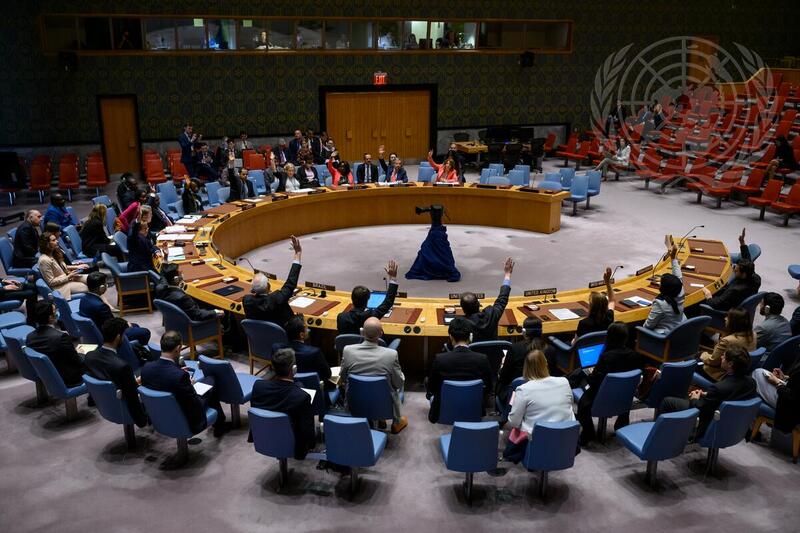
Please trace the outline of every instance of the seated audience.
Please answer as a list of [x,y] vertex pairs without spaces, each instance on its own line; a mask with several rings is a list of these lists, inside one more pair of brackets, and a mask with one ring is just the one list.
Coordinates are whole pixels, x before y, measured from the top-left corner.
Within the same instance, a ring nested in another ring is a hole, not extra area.
[[128,208],[131,203],[135,202],[138,196],[138,182],[135,176],[130,173],[123,173],[120,179],[120,183],[117,189],[117,203],[121,212]]
[[731,345],[722,356],[720,366],[724,373],[723,378],[704,391],[697,389],[691,392],[688,399],[673,397],[664,398],[659,409],[660,414],[680,411],[694,407],[699,410],[699,422],[694,439],[701,439],[722,402],[751,399],[757,394],[754,379],[747,375],[750,364],[750,358],[746,349],[738,345]]
[[224,316],[224,311],[217,309],[202,309],[195,300],[188,295],[179,287],[182,280],[178,265],[174,264],[167,264],[162,267],[162,276],[155,288],[155,297],[173,304],[180,308],[188,315],[191,320],[198,321],[204,321]]
[[34,283],[8,278],[0,279],[0,302],[25,300],[26,309],[26,317],[28,325],[35,326],[35,307],[37,302],[38,294]]
[[148,197],[147,189],[142,187],[137,190],[138,195],[136,201],[132,202],[119,216],[117,220],[119,222],[116,225],[119,231],[128,234],[134,221],[140,218],[141,208],[146,206]]
[[624,137],[620,136],[617,141],[618,149],[613,153],[606,153],[604,159],[593,169],[597,171],[601,171],[602,178],[605,179],[607,171],[609,165],[628,167],[631,149]]
[[576,420],[573,411],[573,397],[570,385],[566,378],[550,376],[546,357],[541,350],[532,350],[525,356],[523,377],[528,381],[515,389],[508,421],[509,425],[518,431],[511,431],[503,454],[504,458],[516,464],[523,459],[528,443],[533,434],[536,422],[558,422]]
[[298,178],[300,182],[300,188],[304,189],[307,188],[316,188],[321,186],[316,167],[315,168],[313,159],[306,159],[302,164],[297,171]]
[[791,171],[798,169],[798,164],[795,158],[792,146],[784,136],[778,136],[775,142],[776,150],[774,159],[769,164],[766,170],[766,179],[774,179],[776,171],[785,169]]
[[316,372],[321,380],[325,382],[326,387],[330,390],[336,387],[328,381],[331,377],[331,369],[325,357],[320,348],[311,345],[306,342],[309,335],[309,331],[303,314],[296,314],[289,319],[284,327],[289,343],[288,345],[276,343],[272,350],[275,351],[282,348],[291,348],[294,352],[296,360],[297,373],[307,373]]
[[792,335],[791,325],[787,319],[781,315],[784,305],[784,299],[779,293],[769,292],[764,297],[760,304],[759,311],[764,318],[761,324],[755,327],[756,341],[757,348],[765,348],[767,353],[771,352],[774,348],[791,337]]
[[89,267],[85,264],[68,265],[65,260],[64,254],[59,246],[55,235],[45,232],[40,238],[40,256],[37,262],[42,278],[52,290],[59,290],[60,294],[67,300],[71,299],[73,293],[82,293],[87,291],[85,270]]
[[368,318],[373,317],[380,319],[390,311],[394,303],[398,288],[397,275],[397,263],[391,259],[385,269],[388,277],[388,288],[386,296],[378,307],[372,308],[367,307],[371,293],[369,289],[360,285],[355,287],[351,293],[352,310],[340,312],[337,318],[337,330],[339,335],[346,334],[359,334],[360,329]]
[[122,340],[122,336],[130,329],[127,322],[120,318],[111,318],[102,325],[103,345],[86,354],[84,361],[87,374],[99,380],[111,381],[121,393],[123,399],[131,416],[138,427],[144,427],[147,422],[147,417],[139,398],[137,380],[131,367],[117,352]]
[[54,193],[51,197],[51,203],[44,215],[44,223],[46,224],[50,222],[57,224],[62,230],[73,223],[72,218],[65,206],[66,202],[65,198],[59,193]]
[[771,370],[764,368],[756,369],[753,374],[758,394],[764,401],[775,410],[774,428],[784,432],[792,432],[800,422],[800,357],[796,357],[793,362],[788,364],[786,372],[779,368]]
[[474,335],[471,342],[476,342],[496,340],[498,323],[502,317],[506,307],[511,288],[511,277],[515,263],[511,258],[507,258],[504,264],[504,279],[497,298],[493,304],[482,309],[480,307],[480,302],[475,294],[471,292],[463,293],[460,300],[460,306],[464,314],[464,318],[471,324]]
[[353,186],[354,182],[353,174],[352,174],[349,163],[346,161],[339,162],[338,167],[334,166],[333,162],[338,156],[338,152],[333,152],[332,158],[327,160],[326,163],[327,167],[332,178],[332,183],[331,188],[335,189],[342,185]]
[[756,347],[756,336],[753,330],[752,320],[748,312],[744,309],[738,307],[728,310],[725,321],[726,335],[720,337],[712,353],[704,352],[700,355],[700,360],[703,364],[702,369],[697,371],[714,381],[718,381],[726,375],[726,371],[721,365],[722,355],[732,346],[739,346],[748,352],[754,351]]
[[140,221],[136,221],[132,224],[130,233],[128,237],[128,257],[127,272],[142,272],[150,271],[157,272],[156,257],[165,255],[166,247],[162,250],[155,246],[150,238],[149,223],[145,217]]
[[440,353],[434,358],[426,388],[426,396],[431,400],[431,404],[428,417],[431,424],[439,421],[441,389],[444,380],[462,381],[483,380],[485,396],[491,389],[494,376],[488,358],[485,354],[471,351],[469,345],[473,331],[472,325],[466,318],[456,317],[450,323],[448,330],[450,343],[453,347],[452,351]]
[[283,171],[278,171],[276,174],[277,179],[279,179],[279,184],[276,192],[294,192],[300,189],[301,187],[300,181],[296,175],[296,167],[291,163],[286,163],[283,167]]
[[150,231],[157,234],[166,228],[173,225],[173,223],[166,211],[164,211],[160,205],[160,198],[157,194],[150,196],[148,203],[149,207],[151,208],[152,216],[150,223]]
[[[87,277],[87,282],[88,292],[81,298],[79,306],[79,311],[81,315],[92,320],[101,332],[105,323],[115,317],[112,308],[105,299],[105,294],[107,290],[107,276],[101,272],[92,272]],[[151,337],[151,333],[148,329],[140,327],[135,324],[131,324],[129,328],[125,331],[125,335],[129,340],[136,341],[142,346],[146,347]]]
[[526,359],[529,353],[535,350],[542,351],[547,359],[549,368],[553,368],[555,364],[555,351],[542,336],[542,321],[536,317],[527,317],[523,323],[523,340],[512,345],[505,356],[499,375],[497,386],[497,396],[503,402],[507,402],[511,393],[510,386],[515,379],[522,376]]
[[390,431],[395,434],[403,430],[408,424],[407,417],[402,415],[402,408],[399,393],[404,384],[404,377],[396,350],[378,345],[383,332],[382,325],[378,317],[370,317],[364,322],[362,335],[364,339],[362,343],[346,346],[343,352],[341,366],[339,386],[346,390],[349,375],[385,376],[389,382],[393,404],[393,423]]
[[288,415],[294,436],[295,445],[294,457],[299,460],[305,458],[306,454],[314,448],[316,439],[314,420],[310,397],[294,380],[295,355],[291,348],[283,348],[273,354],[271,363],[274,375],[270,380],[259,380],[254,384],[250,405],[254,408],[264,409]]
[[230,430],[230,426],[226,421],[226,416],[219,402],[218,391],[214,384],[214,377],[206,376],[200,381],[213,387],[202,396],[198,395],[193,385],[194,381],[191,377],[188,369],[179,366],[181,348],[183,342],[179,333],[175,331],[166,331],[160,340],[161,358],[147,363],[141,369],[141,385],[150,389],[173,394],[193,434],[198,433],[207,427],[206,409],[211,408],[217,412],[217,418],[213,426],[214,437],[220,437]]
[[106,253],[120,260],[124,259],[121,251],[114,241],[109,239],[106,223],[107,205],[100,203],[94,205],[87,219],[84,223],[80,232],[83,254],[90,258],[99,257],[101,253]]
[[12,266],[15,268],[31,268],[36,264],[37,260],[36,256],[39,251],[39,233],[42,216],[38,210],[32,209],[26,212],[25,219],[18,228],[13,240],[13,251]]
[[430,150],[428,154],[428,162],[435,171],[436,173],[432,181],[434,183],[438,182],[459,183],[459,178],[456,170],[454,160],[450,158],[446,158],[444,162],[441,164],[436,163],[433,159],[433,150]]
[[255,320],[268,321],[283,327],[294,314],[289,304],[291,298],[297,285],[301,268],[301,262],[302,248],[298,239],[292,234],[291,245],[294,255],[290,271],[285,282],[279,291],[270,292],[270,280],[262,273],[256,273],[253,278],[251,290],[252,294],[246,295],[242,302],[246,318]]
[[183,208],[185,214],[193,214],[203,211],[203,206],[202,199],[199,192],[200,190],[200,182],[196,179],[187,179],[184,180],[184,189],[181,196]]
[[706,299],[705,303],[718,311],[726,311],[741,304],[746,298],[757,293],[761,284],[761,279],[755,272],[754,265],[748,248],[745,242],[745,228],[739,237],[741,258],[734,266],[734,278],[722,289],[714,297],[706,287],[702,289]]
[[669,250],[672,272],[671,274],[663,274],[660,279],[659,294],[653,301],[649,315],[643,326],[660,334],[666,334],[686,320],[684,313],[684,302],[685,296],[682,279],[682,273],[680,264],[676,257],[678,249],[673,243]]
[[275,161],[278,166],[282,167],[288,162],[290,162],[290,156],[285,139],[279,139],[278,146],[274,148],[272,153],[275,155]]
[[358,183],[378,183],[378,167],[372,163],[371,153],[364,153],[363,158],[363,164],[359,165],[356,178]]
[[576,339],[588,333],[598,332],[607,330],[614,320],[614,310],[615,302],[611,279],[612,272],[610,268],[606,268],[603,278],[606,286],[606,293],[598,292],[592,292],[590,296],[588,315],[579,321],[577,328],[575,337]]
[[27,347],[48,357],[51,361],[67,387],[75,387],[82,383],[82,375],[85,369],[82,359],[76,350],[68,333],[57,329],[58,315],[54,304],[49,300],[40,300],[36,305],[35,311],[36,329],[28,334],[25,343]]
[[[628,333],[627,325],[622,322],[613,322],[608,329],[605,346],[595,366],[591,369],[581,370],[569,377],[573,387],[581,386],[585,383],[585,391],[578,403],[578,411],[577,418],[582,427],[580,441],[581,445],[585,445],[597,438],[591,412],[593,403],[605,377],[611,373],[625,372],[640,368],[640,360],[637,354],[627,347]],[[617,417],[614,426],[616,430],[629,424],[629,412]]]

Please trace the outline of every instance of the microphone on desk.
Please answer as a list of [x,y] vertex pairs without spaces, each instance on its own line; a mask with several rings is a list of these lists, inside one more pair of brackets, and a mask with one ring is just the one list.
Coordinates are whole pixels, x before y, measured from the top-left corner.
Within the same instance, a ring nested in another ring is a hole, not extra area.
[[623,265],[619,265],[614,268],[614,269],[611,276],[611,279],[614,279],[614,277],[618,269],[624,269],[624,267]]
[[698,225],[691,228],[682,238],[681,236],[680,243],[677,249],[681,250],[688,236],[690,238],[694,238],[697,236],[695,235],[689,236],[689,234],[693,232],[695,230],[701,228],[705,228],[705,226],[703,225]]
[[251,262],[247,257],[241,257],[237,259],[237,262],[241,262],[243,261],[247,263],[254,272],[255,273],[261,273],[261,271],[255,268]]

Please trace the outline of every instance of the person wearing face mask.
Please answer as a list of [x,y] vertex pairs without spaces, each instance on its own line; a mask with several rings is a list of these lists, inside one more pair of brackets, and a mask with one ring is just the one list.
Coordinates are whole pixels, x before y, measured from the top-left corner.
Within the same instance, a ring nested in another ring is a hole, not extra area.
[[[111,307],[105,299],[105,294],[107,290],[107,278],[105,274],[101,272],[92,272],[87,278],[88,293],[80,300],[79,309],[80,314],[92,320],[100,331],[103,331],[103,326],[106,322],[114,317],[113,311]],[[138,341],[141,346],[147,346],[151,336],[151,332],[147,329],[140,327],[136,324],[130,324],[125,331],[125,336],[132,341]]]
[[51,204],[46,211],[44,217],[44,223],[52,222],[58,224],[62,230],[73,223],[71,216],[65,207],[66,201],[61,193],[54,193],[51,198]]
[[59,316],[54,304],[49,300],[42,300],[37,303],[35,314],[37,326],[35,330],[28,334],[25,343],[27,347],[48,357],[51,361],[67,387],[75,387],[82,383],[82,375],[85,371],[83,360],[77,352],[68,333],[62,331],[57,328]]

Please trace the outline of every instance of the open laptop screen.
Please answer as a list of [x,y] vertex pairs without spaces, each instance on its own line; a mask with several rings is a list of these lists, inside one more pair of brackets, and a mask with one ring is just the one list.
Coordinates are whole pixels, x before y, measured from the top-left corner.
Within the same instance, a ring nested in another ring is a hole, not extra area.
[[384,300],[387,293],[384,291],[374,291],[376,292],[371,292],[370,297],[367,304],[367,308],[373,309],[378,307]]
[[604,349],[604,344],[597,344],[599,345],[588,346],[578,349],[578,355],[582,369],[590,368],[596,365],[599,358]]

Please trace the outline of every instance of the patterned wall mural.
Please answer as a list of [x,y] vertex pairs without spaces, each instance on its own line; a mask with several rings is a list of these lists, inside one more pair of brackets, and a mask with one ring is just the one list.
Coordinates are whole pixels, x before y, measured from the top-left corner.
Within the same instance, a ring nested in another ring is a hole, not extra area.
[[[795,31],[789,24],[800,16],[800,2],[663,1],[649,2],[622,0],[613,2],[504,0],[411,0],[403,2],[388,0],[299,0],[279,3],[250,0],[229,0],[224,3],[187,1],[13,0],[0,21],[0,63],[4,74],[0,79],[0,145],[89,143],[99,141],[96,94],[138,94],[142,138],[148,140],[174,138],[187,118],[210,138],[244,129],[254,134],[285,133],[300,125],[317,126],[318,85],[369,84],[374,70],[388,71],[390,83],[439,83],[438,122],[440,128],[518,123],[567,122],[587,125],[594,72],[608,54],[630,42],[642,44],[671,35],[718,35],[723,46],[737,40],[766,57],[778,57],[796,45]],[[572,55],[538,55],[533,69],[519,69],[516,55],[298,56],[117,56],[80,57],[78,70],[69,74],[59,69],[56,57],[42,54],[38,18],[42,12],[87,13],[137,13],[269,15],[324,15],[462,17],[566,18],[575,20]]]

